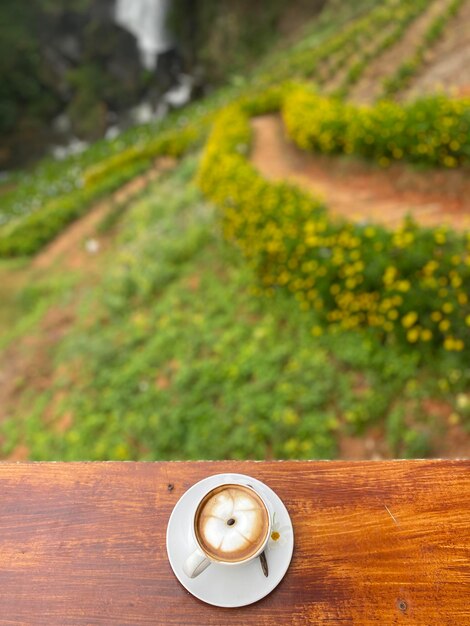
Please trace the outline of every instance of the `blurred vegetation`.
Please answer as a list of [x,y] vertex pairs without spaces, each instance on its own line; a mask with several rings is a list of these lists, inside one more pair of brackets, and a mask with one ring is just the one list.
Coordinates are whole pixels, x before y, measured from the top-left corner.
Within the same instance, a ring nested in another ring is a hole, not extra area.
[[[296,45],[267,55],[252,72],[236,73],[237,61],[228,44],[225,62],[234,68],[229,85],[159,123],[132,129],[112,141],[98,141],[81,155],[59,163],[48,160],[27,177],[10,177],[0,212],[0,257],[33,254],[102,196],[151,166],[156,155],[187,156],[169,178],[152,186],[127,212],[116,210],[101,228],[119,228],[119,237],[96,284],[77,286],[80,279],[70,274],[42,276],[32,273],[23,284],[10,284],[28,266],[25,259],[1,259],[0,270],[0,295],[7,303],[1,313],[7,327],[0,341],[3,348],[32,328],[41,331],[40,320],[51,305],[72,304],[76,318],[54,351],[47,388],[29,388],[28,381],[18,381],[18,397],[0,431],[3,456],[23,445],[32,459],[294,458],[334,458],[348,437],[363,436],[375,428],[394,456],[428,456],[449,423],[470,428],[468,348],[469,239],[445,229],[421,229],[408,222],[395,233],[371,226],[329,222],[325,206],[292,185],[266,182],[247,161],[251,141],[249,116],[292,106],[308,122],[290,131],[305,148],[342,150],[347,103],[278,84],[290,78],[313,79],[321,90],[335,72],[343,73],[338,94],[344,97],[375,54],[397,40],[410,22],[426,9],[426,2],[360,0],[356,3],[333,2]],[[404,108],[383,102],[352,121],[362,157],[389,157],[393,148],[380,135],[391,111],[403,116]],[[93,106],[82,86],[92,86],[113,99],[112,86],[101,80],[92,67],[85,64],[69,77],[80,93],[75,114],[85,125]],[[454,167],[468,158],[467,142],[449,134],[449,140],[422,153],[422,160]],[[428,414],[425,400],[440,401],[453,410],[446,421]],[[361,142],[364,126],[378,110],[378,119],[372,119],[372,141]],[[403,159],[420,145],[404,136]],[[268,24],[278,23],[281,0],[270,9]],[[457,110],[444,98],[444,108],[452,126]],[[434,120],[440,106],[430,104],[422,113]],[[448,150],[458,153],[459,163],[443,162]],[[396,27],[383,34],[383,26],[391,21]],[[248,51],[238,58],[250,64]],[[269,32],[259,46],[269,46]],[[240,33],[227,21],[227,31]],[[286,89],[293,100],[283,101]],[[377,34],[373,47],[365,45]]]
[[[9,241],[3,244],[4,256],[21,254],[23,244],[10,245],[12,232],[22,228],[21,223],[13,224],[5,230],[1,226],[12,222],[20,222],[31,214],[47,207],[53,198],[63,199],[66,205],[71,205],[69,195],[74,195],[88,178],[90,168],[116,175],[123,179],[124,174],[113,171],[116,154],[121,168],[130,172],[136,159],[148,160],[149,152],[148,145],[158,142],[158,133],[183,126],[188,122],[199,127],[201,136],[207,132],[210,116],[231,99],[293,76],[306,77],[317,70],[321,60],[334,58],[350,48],[351,40],[355,46],[359,38],[368,36],[372,27],[382,20],[380,7],[364,18],[348,23],[352,17],[376,5],[378,0],[360,0],[352,7],[348,5],[337,7],[335,1],[307,31],[304,38],[287,50],[270,52],[254,70],[241,80],[235,80],[229,85],[216,90],[203,100],[195,102],[179,112],[174,112],[162,121],[129,129],[114,140],[98,140],[82,154],[71,156],[63,161],[44,159],[33,172],[15,177],[15,184],[3,194],[0,210],[0,245],[3,238]],[[28,244],[26,254],[36,251],[38,246]],[[338,34],[337,29],[345,24],[344,32]],[[87,90],[79,98],[86,98]]]
[[54,111],[54,102],[46,88],[45,76],[42,76],[39,43],[36,31],[41,11],[45,9],[49,2],[20,3],[13,0],[3,0],[0,6],[0,74],[3,78],[0,82],[0,130],[2,134],[13,129],[19,122],[21,116],[26,115],[36,121]]
[[52,139],[51,120],[60,113],[67,113],[71,120],[73,133],[79,137],[92,140],[104,135],[108,106],[117,112],[137,102],[147,79],[144,71],[140,69],[137,48],[132,36],[115,26],[108,15],[105,19],[96,0],[36,0],[26,3],[3,0],[0,7],[0,132],[3,136],[3,149],[0,155],[0,164],[20,165],[43,152]]
[[84,14],[89,11],[92,0],[69,0],[65,1],[51,0],[36,0],[27,3],[17,2],[13,0],[2,0],[0,7],[0,73],[2,77],[0,84],[0,134],[13,130],[23,119],[38,123],[47,119],[59,109],[61,103],[56,91],[54,82],[47,64],[41,53],[42,38],[47,36],[48,20],[54,19],[64,9]]
[[456,15],[463,4],[465,0],[452,0],[436,18],[434,18],[426,30],[422,39],[412,54],[398,66],[392,75],[388,76],[383,79],[383,88],[384,96],[389,97],[404,89],[409,83],[411,79],[419,70],[423,64],[427,50],[442,36],[449,21]]
[[326,0],[297,0],[294,5],[291,0],[272,0],[262,3],[249,0],[233,0],[229,3],[222,3],[215,0],[174,0],[170,20],[173,29],[181,43],[184,55],[195,65],[201,66],[205,80],[211,84],[225,82],[228,75],[244,74],[259,62],[260,57],[269,51],[270,47],[278,43],[280,35],[288,36],[297,31],[303,24],[317,15],[326,3]]
[[[4,455],[20,444],[27,446],[31,459],[87,459],[310,458],[330,458],[336,456],[341,437],[363,435],[371,425],[384,428],[393,451],[400,456],[428,455],[441,425],[432,423],[421,408],[422,399],[432,394],[462,393],[468,384],[467,375],[450,354],[437,363],[421,364],[419,356],[397,346],[383,347],[372,335],[352,332],[311,334],[312,318],[292,304],[292,298],[281,293],[271,298],[259,298],[253,293],[254,277],[239,255],[222,241],[215,209],[205,202],[192,181],[198,164],[191,156],[167,180],[154,184],[123,218],[117,250],[98,284],[81,295],[78,319],[55,355],[55,378],[46,392],[25,392],[13,416],[2,425]],[[63,433],[64,415],[68,425]]]
[[[69,116],[73,133],[80,138],[92,141],[103,136],[106,129],[108,112],[121,112],[138,103],[145,92],[160,79],[141,69],[135,39],[112,21],[113,0],[35,0],[29,3],[2,0],[0,10],[0,133],[3,137],[3,148],[0,152],[0,167],[24,164],[42,153],[51,140],[50,120],[62,112]],[[229,5],[207,0],[196,2],[180,0],[174,2],[174,12],[171,21],[179,39],[187,70],[199,66],[198,79],[201,83],[220,83],[230,73],[245,70],[279,38],[278,26],[290,3],[285,0],[276,0],[262,5],[242,0],[233,0]],[[304,17],[313,17],[326,1],[301,2],[297,8]]]

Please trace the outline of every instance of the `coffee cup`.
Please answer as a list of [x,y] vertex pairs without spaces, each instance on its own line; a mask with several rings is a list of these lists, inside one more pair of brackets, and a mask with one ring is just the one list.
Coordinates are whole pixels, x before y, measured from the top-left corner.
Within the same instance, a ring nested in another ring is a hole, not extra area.
[[212,488],[201,497],[197,503],[191,521],[191,532],[196,548],[188,557],[183,567],[185,574],[191,578],[197,577],[212,563],[232,567],[245,564],[258,557],[264,550],[271,534],[272,518],[269,505],[260,493],[251,485],[236,480],[222,483]]

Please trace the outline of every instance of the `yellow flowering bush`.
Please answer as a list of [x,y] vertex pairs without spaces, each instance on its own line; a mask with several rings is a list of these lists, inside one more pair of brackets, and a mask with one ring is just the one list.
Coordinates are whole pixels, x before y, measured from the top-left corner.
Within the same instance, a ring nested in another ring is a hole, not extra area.
[[[283,100],[282,112],[285,125],[289,135],[299,147],[305,150],[312,150],[324,153],[342,153],[351,151],[350,144],[348,140],[348,131],[353,123],[353,118],[356,111],[356,107],[339,99],[322,96],[314,91],[297,86],[292,89],[291,93]],[[316,114],[312,115],[313,110]]]
[[322,96],[309,86],[297,85],[283,101],[282,114],[289,135],[302,149],[324,152],[355,154],[375,161],[384,166],[392,161],[403,160],[430,166],[454,167],[470,163],[470,99],[451,99],[442,95],[422,98],[408,104],[403,105],[390,101],[381,101],[371,106],[354,105],[335,98]]
[[[330,220],[323,202],[289,183],[272,183],[264,179],[246,159],[251,139],[249,117],[253,111],[260,114],[264,100],[273,106],[272,98],[245,99],[226,108],[217,119],[205,148],[198,175],[199,186],[220,207],[224,236],[238,247],[259,278],[259,291],[269,296],[280,289],[289,291],[304,311],[315,311],[315,318],[334,329],[372,328],[386,341],[407,343],[425,351],[438,347],[468,355],[470,272],[470,239],[445,228],[425,229],[408,220],[394,233],[381,227]],[[321,330],[316,322],[311,333],[318,335]]]

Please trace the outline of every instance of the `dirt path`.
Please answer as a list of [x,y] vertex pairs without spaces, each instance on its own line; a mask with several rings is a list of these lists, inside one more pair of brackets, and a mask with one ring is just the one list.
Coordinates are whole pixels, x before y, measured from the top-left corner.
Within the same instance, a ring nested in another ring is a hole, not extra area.
[[282,121],[278,115],[266,115],[252,119],[255,137],[251,160],[265,177],[272,180],[288,179],[323,197],[332,214],[359,221],[369,221],[381,223],[391,227],[397,227],[409,212],[421,225],[432,226],[447,224],[461,231],[470,227],[470,179],[468,172],[435,170],[430,172],[419,172],[403,165],[395,165],[387,170],[379,170],[376,166],[345,158],[318,156],[302,152],[285,138]]
[[41,251],[32,261],[32,267],[39,269],[47,269],[57,262],[61,262],[62,267],[71,268],[78,268],[82,266],[85,259],[89,261],[91,255],[85,248],[84,243],[86,239],[92,235],[96,235],[97,228],[106,216],[118,205],[128,202],[145,188],[163,172],[175,166],[175,161],[168,157],[162,157],[156,161],[154,166],[151,170],[132,179],[104,200],[96,204],[86,215],[74,222]]
[[434,0],[427,10],[415,19],[398,42],[370,63],[359,81],[351,90],[350,99],[358,102],[369,103],[374,101],[380,96],[382,89],[381,82],[383,78],[392,74],[401,63],[407,59],[421,42],[425,32],[435,17],[441,13],[448,4],[442,0]]
[[445,30],[443,38],[426,53],[424,68],[403,95],[404,99],[411,100],[424,93],[431,93],[440,88],[450,93],[456,92],[470,98],[470,0],[467,0],[454,18],[450,21]]
[[[0,356],[0,422],[15,414],[18,410],[19,399],[24,397],[25,391],[39,394],[51,388],[51,382],[54,372],[54,354],[57,347],[74,323],[77,303],[80,299],[82,289],[86,289],[98,279],[105,258],[102,252],[112,246],[112,234],[98,235],[97,229],[102,220],[120,203],[126,203],[137,196],[149,183],[157,178],[164,171],[174,167],[175,160],[168,158],[158,160],[152,170],[131,180],[106,199],[98,203],[83,217],[72,224],[32,260],[31,265],[23,270],[29,283],[44,276],[71,270],[77,270],[80,276],[71,301],[65,304],[56,304],[49,309],[34,330],[11,344]],[[27,459],[29,452],[22,442],[10,455],[9,460],[18,460]],[[97,246],[95,252],[88,250],[84,244],[91,237]]]

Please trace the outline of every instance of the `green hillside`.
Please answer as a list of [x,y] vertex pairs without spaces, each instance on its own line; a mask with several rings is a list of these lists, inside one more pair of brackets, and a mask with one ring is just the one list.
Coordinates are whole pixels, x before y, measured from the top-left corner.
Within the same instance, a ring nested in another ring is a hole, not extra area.
[[[295,42],[278,47],[249,72],[233,76],[230,84],[156,124],[134,128],[112,141],[99,141],[83,154],[62,162],[44,161],[33,172],[12,174],[0,187],[0,425],[2,457],[42,459],[365,458],[463,455],[470,445],[470,237],[463,217],[470,160],[470,100],[459,95],[452,75],[444,89],[408,100],[405,93],[433,66],[432,51],[446,39],[469,2],[434,0],[328,3],[319,17],[306,26]],[[371,184],[384,177],[415,180],[426,186],[410,202],[398,190],[394,206],[401,203],[406,218],[393,226],[361,215],[361,195],[349,199],[352,211],[337,218],[327,196],[315,194],[315,176],[308,189],[300,182],[265,178],[251,161],[257,138],[252,118],[281,122],[297,163],[330,169],[337,163]],[[431,201],[455,206],[450,226],[437,210],[431,222],[412,210],[420,202],[431,207]],[[395,50],[395,61],[375,77],[375,65]],[[441,196],[447,184],[454,195]],[[365,103],[358,93],[372,94]]]

